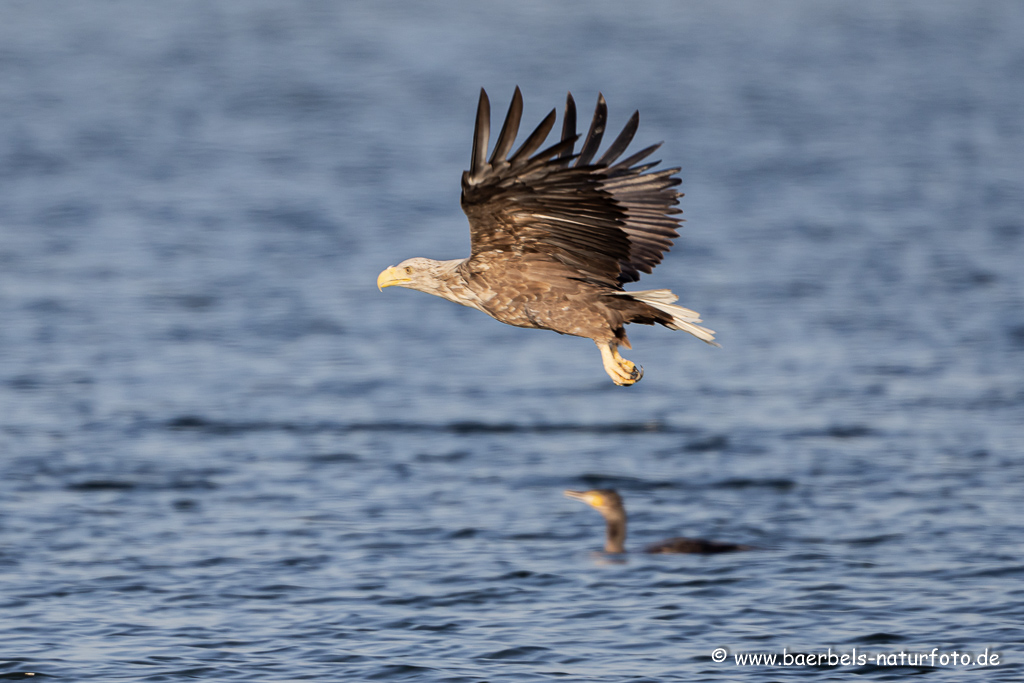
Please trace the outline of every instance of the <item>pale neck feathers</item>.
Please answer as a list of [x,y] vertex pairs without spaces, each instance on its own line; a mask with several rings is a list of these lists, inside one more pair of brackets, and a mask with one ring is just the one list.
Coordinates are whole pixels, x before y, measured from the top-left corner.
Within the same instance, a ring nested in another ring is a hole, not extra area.
[[405,261],[398,265],[397,269],[405,269],[411,281],[399,285],[441,297],[454,302],[479,309],[477,298],[467,285],[466,280],[458,268],[468,259],[458,259],[439,261],[420,257],[416,257]]

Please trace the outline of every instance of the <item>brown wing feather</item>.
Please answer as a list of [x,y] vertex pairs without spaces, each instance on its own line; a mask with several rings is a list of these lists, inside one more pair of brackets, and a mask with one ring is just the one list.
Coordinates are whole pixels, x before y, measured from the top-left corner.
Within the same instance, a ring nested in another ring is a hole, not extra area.
[[608,113],[604,98],[600,96],[590,128],[579,155],[572,154],[578,137],[575,131],[575,103],[569,94],[560,142],[535,153],[552,130],[556,113],[552,111],[511,157],[522,112],[522,95],[517,87],[509,111],[490,159],[486,159],[490,123],[488,95],[481,89],[470,169],[463,174],[462,206],[470,221],[472,260],[486,254],[542,254],[573,268],[581,278],[616,286],[639,279],[641,272],[651,273],[678,234],[677,203],[678,168],[649,172],[658,162],[636,165],[659,148],[657,144],[616,163],[635,135],[639,118],[636,112],[618,137],[596,163],[591,163],[603,136]]

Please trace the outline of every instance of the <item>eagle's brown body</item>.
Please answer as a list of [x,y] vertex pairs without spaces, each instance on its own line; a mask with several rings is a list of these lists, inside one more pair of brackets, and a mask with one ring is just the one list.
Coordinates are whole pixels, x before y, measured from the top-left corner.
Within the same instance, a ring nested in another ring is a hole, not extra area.
[[565,334],[590,338],[598,342],[609,342],[615,339],[625,340],[623,324],[645,318],[649,324],[665,316],[646,304],[610,294],[605,286],[575,280],[570,269],[559,263],[524,255],[513,259],[486,257],[464,263],[457,271],[465,278],[467,287],[481,303],[479,308],[500,321],[519,327],[546,329]]
[[413,258],[383,271],[377,281],[380,287],[395,285],[421,290],[482,311],[513,326],[544,329],[593,339],[601,351],[606,371],[618,385],[635,384],[643,371],[618,355],[618,346],[630,347],[623,325],[630,323],[656,324],[686,331],[711,344],[714,333],[695,324],[701,322],[697,313],[673,304],[677,297],[666,289],[626,293],[621,285],[635,281],[659,263],[677,235],[677,169],[647,172],[658,163],[636,164],[655,150],[654,145],[616,164],[636,132],[638,113],[599,160],[592,161],[603,136],[607,107],[600,97],[593,122],[580,152],[575,155],[575,104],[569,95],[561,141],[537,153],[554,124],[553,110],[515,153],[510,155],[523,107],[518,88],[490,160],[486,159],[490,115],[487,94],[481,91],[470,171],[463,173],[462,205],[471,225],[472,253],[467,259],[448,261]]

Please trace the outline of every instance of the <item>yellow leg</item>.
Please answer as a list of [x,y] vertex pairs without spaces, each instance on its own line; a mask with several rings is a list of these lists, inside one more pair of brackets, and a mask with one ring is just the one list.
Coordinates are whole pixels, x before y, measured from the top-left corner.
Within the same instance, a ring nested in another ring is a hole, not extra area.
[[610,343],[597,343],[602,356],[602,360],[606,371],[616,385],[627,386],[634,384],[642,378],[644,369],[621,357],[616,344]]

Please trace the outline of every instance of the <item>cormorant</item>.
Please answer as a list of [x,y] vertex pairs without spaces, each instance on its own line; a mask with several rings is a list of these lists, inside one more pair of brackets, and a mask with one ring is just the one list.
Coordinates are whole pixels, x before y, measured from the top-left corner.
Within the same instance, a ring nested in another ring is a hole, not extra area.
[[[610,489],[597,489],[582,492],[570,490],[563,491],[567,497],[585,502],[602,514],[607,524],[605,553],[626,553],[624,545],[627,531],[627,515],[621,498],[617,491]],[[655,554],[672,553],[711,554],[738,551],[753,550],[752,546],[691,538],[678,537],[665,540],[645,548],[645,552]]]

